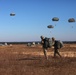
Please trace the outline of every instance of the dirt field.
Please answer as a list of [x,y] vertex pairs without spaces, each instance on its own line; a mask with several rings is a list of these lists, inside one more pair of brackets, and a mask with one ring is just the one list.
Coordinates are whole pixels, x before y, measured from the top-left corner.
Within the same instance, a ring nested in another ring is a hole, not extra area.
[[42,49],[42,47],[37,45],[38,46],[33,47],[35,46],[29,47],[25,45],[20,45],[4,46],[0,46],[0,75],[76,75],[76,45],[74,44],[65,44],[63,48],[59,50],[62,56],[62,58],[56,57],[58,58],[53,58],[53,48],[49,49],[48,48],[48,53],[49,59],[47,60],[45,60]]

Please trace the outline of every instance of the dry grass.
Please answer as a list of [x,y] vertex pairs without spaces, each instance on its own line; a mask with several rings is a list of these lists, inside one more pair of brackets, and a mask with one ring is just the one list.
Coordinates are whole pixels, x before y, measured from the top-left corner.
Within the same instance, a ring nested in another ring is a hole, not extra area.
[[39,46],[32,47],[28,47],[25,45],[21,45],[5,46],[0,46],[0,75],[76,75],[76,47],[75,47],[76,45],[74,44],[70,45],[69,43],[68,45],[66,44],[64,48],[60,49],[60,52],[62,56],[62,58],[56,57],[58,58],[54,58],[52,57],[53,55],[53,49],[48,49],[48,52],[49,60],[46,61],[43,54],[42,48]]

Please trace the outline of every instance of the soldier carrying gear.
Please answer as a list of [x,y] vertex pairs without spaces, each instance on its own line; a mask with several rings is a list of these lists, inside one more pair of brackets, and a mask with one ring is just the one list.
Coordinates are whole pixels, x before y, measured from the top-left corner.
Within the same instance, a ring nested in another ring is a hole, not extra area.
[[61,58],[61,56],[58,50],[59,49],[63,47],[63,44],[59,41],[54,39],[56,38],[52,37],[52,40],[54,48],[54,56],[55,58],[57,53]]

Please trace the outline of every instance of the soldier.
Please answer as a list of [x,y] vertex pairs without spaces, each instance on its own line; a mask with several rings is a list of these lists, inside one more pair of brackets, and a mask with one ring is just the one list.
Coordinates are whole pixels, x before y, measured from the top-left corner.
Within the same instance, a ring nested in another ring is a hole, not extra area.
[[54,56],[55,58],[57,53],[61,58],[61,56],[58,50],[59,49],[58,46],[58,41],[54,39],[56,38],[52,37],[52,41],[54,48]]
[[45,58],[48,59],[47,52],[47,48],[48,48],[47,44],[49,43],[45,42],[46,40],[43,36],[39,37],[41,38],[41,43],[43,47],[43,50]]

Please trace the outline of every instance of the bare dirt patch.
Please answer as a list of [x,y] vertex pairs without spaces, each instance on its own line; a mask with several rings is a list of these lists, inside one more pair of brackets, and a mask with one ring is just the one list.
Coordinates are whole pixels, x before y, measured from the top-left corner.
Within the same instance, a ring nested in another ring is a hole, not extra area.
[[[62,58],[56,57],[58,58],[53,58],[53,49],[48,49],[48,53],[49,59],[47,60],[45,60],[43,53],[43,51],[41,47],[40,46],[30,47],[29,47],[25,45],[13,45],[11,46],[0,46],[0,75],[76,75],[76,54],[75,56],[76,51],[76,47],[74,47],[70,45],[65,45],[65,47],[61,49],[60,48],[60,52],[62,56]],[[66,54],[66,57],[64,57],[64,54]],[[74,54],[74,56],[71,56],[71,54]]]

